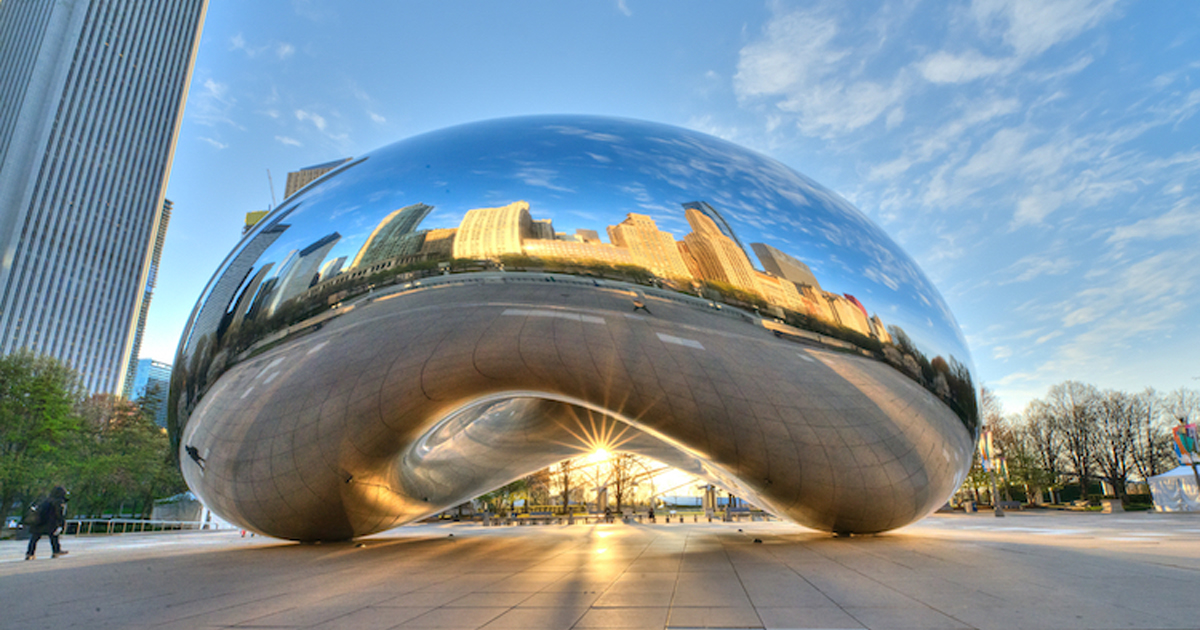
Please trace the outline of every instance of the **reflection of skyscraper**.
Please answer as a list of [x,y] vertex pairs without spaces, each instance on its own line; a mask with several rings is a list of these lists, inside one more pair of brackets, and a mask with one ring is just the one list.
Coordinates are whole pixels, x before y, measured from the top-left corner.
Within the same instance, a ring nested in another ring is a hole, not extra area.
[[151,259],[144,286],[144,293],[140,307],[126,375],[124,390],[121,394],[127,399],[131,397],[132,389],[131,384],[138,370],[140,350],[153,291],[156,284],[157,272],[173,205],[170,200],[164,200],[161,217],[155,230],[155,234],[151,247]]
[[288,198],[310,183],[352,159],[348,157],[342,159],[307,167],[294,172],[289,172],[287,176],[284,198]]
[[341,256],[325,263],[321,266],[319,274],[319,281],[325,281],[337,275],[341,270],[347,258],[346,256]]
[[873,315],[869,320],[872,334],[883,343],[891,343],[892,339],[881,319],[877,315]]
[[659,230],[651,217],[630,212],[626,219],[619,224],[608,227],[608,234],[613,244],[629,250],[635,263],[648,269],[660,277],[689,279],[693,276],[689,271],[672,235]]
[[79,374],[81,385],[91,392],[121,393],[129,361],[172,158],[206,6],[205,0],[45,1],[0,1],[0,355],[23,349],[67,361]]
[[398,256],[415,254],[420,249],[421,241],[407,238],[434,208],[421,202],[404,207],[389,214],[379,223],[360,249],[351,265],[352,269],[373,264],[377,262]]
[[532,238],[539,239],[555,239],[556,237],[551,219],[536,219],[532,221]]
[[564,259],[579,262],[596,262],[613,265],[631,265],[638,264],[628,250],[604,243],[588,243],[571,240],[554,239],[554,240],[534,239],[524,241],[524,254],[539,258]]
[[769,245],[762,243],[751,243],[751,247],[766,271],[774,275],[799,285],[807,285],[812,286],[820,290],[821,286],[807,265],[799,260]]
[[317,281],[320,267],[328,253],[341,238],[340,233],[334,232],[318,240],[299,251],[280,273],[279,280],[274,293],[268,315],[273,314],[283,302],[305,291]]
[[[216,335],[226,312],[215,305],[227,305],[233,300],[238,290],[245,282],[254,264],[268,247],[274,243],[290,226],[286,224],[276,224],[265,228],[251,239],[236,255],[208,293],[208,297],[196,318],[196,322],[192,329],[191,335]],[[187,343],[193,343],[190,338]]]
[[467,212],[454,239],[453,252],[454,258],[483,259],[509,254],[522,254],[522,239],[532,238],[532,222],[527,201],[519,201],[502,207],[473,209]]
[[421,248],[419,254],[428,259],[440,259],[453,257],[453,245],[457,232],[457,228],[443,228],[425,231]]
[[723,282],[752,293],[757,293],[758,289],[753,269],[747,256],[736,242],[722,233],[712,218],[694,208],[689,207],[686,212],[686,217],[693,230],[684,240],[688,252],[693,258],[704,280]]
[[745,248],[740,241],[732,228],[721,214],[707,202],[701,201],[694,201],[681,204],[687,210],[694,210],[707,217],[711,220],[724,236],[732,240],[738,249],[742,251],[744,256],[748,256]]

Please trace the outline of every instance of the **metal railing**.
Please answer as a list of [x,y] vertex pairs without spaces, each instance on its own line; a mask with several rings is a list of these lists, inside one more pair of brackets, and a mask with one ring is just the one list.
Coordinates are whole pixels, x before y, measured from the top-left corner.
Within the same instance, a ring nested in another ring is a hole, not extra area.
[[183,521],[119,518],[92,518],[88,519],[67,519],[63,531],[64,535],[103,535],[127,533],[170,531],[205,530],[215,530],[219,528],[217,523],[200,521]]

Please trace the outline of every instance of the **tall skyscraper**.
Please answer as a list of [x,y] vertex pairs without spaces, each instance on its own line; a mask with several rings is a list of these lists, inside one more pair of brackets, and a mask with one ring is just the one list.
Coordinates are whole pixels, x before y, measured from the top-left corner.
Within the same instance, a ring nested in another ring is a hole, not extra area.
[[154,241],[191,72],[206,9],[206,0],[7,0],[0,3],[0,354],[24,348],[64,360],[80,372],[82,385],[92,392],[121,393],[133,346],[144,288],[153,263]]
[[482,259],[508,254],[522,254],[522,240],[533,237],[532,220],[529,211],[529,203],[522,201],[518,201],[511,204],[496,208],[480,208],[469,210],[460,224],[453,246],[453,257],[458,258]]
[[132,384],[140,363],[139,359],[141,346],[152,296],[156,281],[162,250],[173,205],[170,200],[164,200],[160,218],[157,222],[154,239],[151,248],[151,260],[144,287],[144,291],[139,310],[132,347],[127,367],[123,395],[127,398],[133,398]]
[[636,263],[649,269],[661,277],[690,279],[692,275],[689,271],[672,235],[668,232],[660,231],[651,217],[635,213],[628,213],[626,219],[619,224],[608,226],[608,233],[611,241],[616,246],[629,249]]
[[808,266],[800,260],[764,243],[751,243],[752,248],[766,271],[778,277],[799,285],[808,285],[820,290],[821,286]]
[[292,172],[288,173],[286,182],[284,198],[288,198],[310,183],[314,181],[352,159],[348,157],[308,167]]
[[134,364],[134,375],[130,378],[129,393],[126,397],[134,400],[146,397],[151,398],[147,402],[153,405],[155,423],[161,427],[166,428],[167,405],[166,401],[169,387],[172,365],[149,359],[141,359]]
[[401,208],[387,215],[376,227],[359,250],[350,266],[352,269],[370,265],[393,257],[407,254],[412,255],[419,251],[422,239],[410,238],[416,228],[433,210],[433,206],[421,203],[416,203]]
[[712,206],[706,202],[702,201],[683,202],[682,206],[687,210],[693,210],[711,219],[722,235],[732,240],[735,245],[748,257],[746,250],[733,229],[723,215]]
[[758,289],[753,268],[743,249],[731,238],[725,235],[711,217],[692,207],[686,209],[686,217],[693,230],[684,240],[688,251],[694,258],[700,272],[700,277],[706,280],[723,282],[751,293],[757,293]]

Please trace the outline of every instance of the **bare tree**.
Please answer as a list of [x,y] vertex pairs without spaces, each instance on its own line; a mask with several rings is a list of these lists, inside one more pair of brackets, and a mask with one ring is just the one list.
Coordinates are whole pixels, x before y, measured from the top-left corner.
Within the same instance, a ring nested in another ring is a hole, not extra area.
[[1182,387],[1171,392],[1165,396],[1165,405],[1166,411],[1170,418],[1181,424],[1190,424],[1200,420],[1200,392]]
[[1172,421],[1164,413],[1162,397],[1151,387],[1135,396],[1135,410],[1137,414],[1137,429],[1138,437],[1134,453],[1134,461],[1138,474],[1145,480],[1169,470],[1172,453],[1170,429],[1168,423]]
[[1032,455],[1034,467],[1042,472],[1044,485],[1035,483],[1037,492],[1044,488],[1051,491],[1051,501],[1054,501],[1053,492],[1059,481],[1061,473],[1061,435],[1057,424],[1053,419],[1052,411],[1048,403],[1039,399],[1031,402],[1026,408],[1022,430],[1023,441]]
[[1086,499],[1092,478],[1092,465],[1096,449],[1099,394],[1094,386],[1074,381],[1068,381],[1051,387],[1047,395],[1046,402],[1050,416],[1061,437],[1061,444],[1072,473],[1079,480],[1082,498]]
[[1126,486],[1129,476],[1135,467],[1134,458],[1139,435],[1139,423],[1140,417],[1137,398],[1121,391],[1109,390],[1102,393],[1098,401],[1097,428],[1098,443],[1095,450],[1095,456],[1101,476],[1111,484],[1117,496],[1124,501],[1127,497]]

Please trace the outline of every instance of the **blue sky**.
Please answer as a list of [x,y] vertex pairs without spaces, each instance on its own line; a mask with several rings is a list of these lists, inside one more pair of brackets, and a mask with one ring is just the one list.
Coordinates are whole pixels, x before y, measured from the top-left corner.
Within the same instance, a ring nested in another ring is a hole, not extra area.
[[525,114],[582,113],[639,118],[703,131],[765,153],[838,192],[868,215],[913,256],[944,295],[966,335],[981,381],[998,392],[1008,411],[1017,411],[1053,384],[1070,378],[1119,389],[1200,387],[1200,31],[1200,3],[1096,0],[920,2],[534,2],[379,3],[302,0],[247,3],[213,2],[209,9],[167,192],[175,206],[141,355],[171,362],[185,320],[208,278],[239,239],[242,215],[272,203],[267,168],[280,198],[287,170],[366,152],[417,133],[482,119]]

